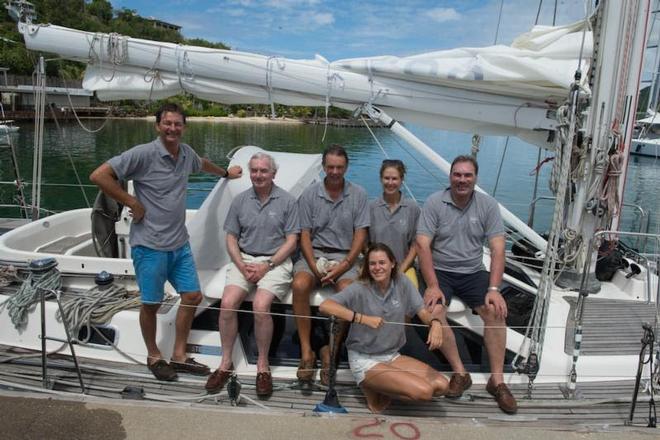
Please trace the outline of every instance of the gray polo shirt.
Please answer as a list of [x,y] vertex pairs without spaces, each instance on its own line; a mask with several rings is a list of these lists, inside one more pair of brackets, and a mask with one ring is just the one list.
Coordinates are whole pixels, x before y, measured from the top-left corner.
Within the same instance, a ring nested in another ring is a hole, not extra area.
[[468,205],[463,210],[455,205],[451,197],[450,189],[433,193],[426,201],[422,210],[418,225],[418,234],[425,235],[433,238],[431,247],[432,251],[434,268],[439,270],[462,273],[472,273],[485,269],[482,261],[484,242],[492,237],[505,234],[505,229],[496,200],[488,195],[475,191]]
[[331,248],[349,251],[352,243],[354,230],[369,227],[369,214],[367,204],[367,193],[362,187],[345,180],[344,190],[340,198],[335,202],[327,195],[323,181],[314,184],[304,190],[298,201],[300,228],[310,230],[312,241],[312,246],[316,248]]
[[188,144],[181,144],[177,160],[166,150],[159,137],[152,142],[136,146],[113,158],[107,162],[120,180],[133,180],[136,198],[145,207],[145,215],[141,222],[131,224],[129,240],[131,246],[142,245],[156,250],[169,251],[177,249],[186,243],[189,237],[185,225],[186,195],[189,174],[201,171],[202,160]]
[[371,243],[380,242],[389,246],[392,250],[396,259],[400,263],[404,260],[414,242],[416,233],[417,224],[420,214],[420,208],[413,199],[402,197],[399,204],[394,212],[390,212],[388,205],[381,196],[371,202],[369,206],[370,214],[369,240]]
[[253,188],[248,189],[234,198],[227,215],[224,225],[224,231],[238,238],[238,243],[241,251],[251,255],[274,255],[284,243],[287,235],[298,233],[300,230],[296,202],[295,198],[286,191],[274,184],[267,200],[262,204]]
[[[372,316],[378,316],[389,322],[405,323],[405,316],[415,316],[424,306],[421,295],[406,276],[398,276],[396,280],[392,280],[389,289],[383,296],[378,288],[370,283],[356,281],[340,292],[330,298],[335,301],[356,312]],[[378,329],[374,329],[362,324],[352,324],[346,342],[347,349],[368,354],[383,354],[397,351],[406,343],[405,330],[404,326],[400,324],[386,324]]]

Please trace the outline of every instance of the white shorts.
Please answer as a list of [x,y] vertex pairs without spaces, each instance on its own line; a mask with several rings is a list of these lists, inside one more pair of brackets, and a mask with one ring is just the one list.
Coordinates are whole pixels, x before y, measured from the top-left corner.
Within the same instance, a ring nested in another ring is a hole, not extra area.
[[[236,265],[232,262],[227,270],[225,285],[234,285],[248,292],[255,290],[258,288],[266,290],[270,292],[281,301],[285,298],[289,291],[292,279],[292,273],[293,265],[291,259],[287,258],[286,260],[265,274],[264,277],[255,284],[247,281]],[[260,262],[266,261],[271,257],[265,256],[252,256],[241,252],[242,259],[245,263]]]
[[350,368],[355,380],[358,385],[363,382],[368,371],[379,363],[390,363],[399,357],[400,353],[396,352],[379,354],[372,355],[351,350],[348,350],[348,356]]

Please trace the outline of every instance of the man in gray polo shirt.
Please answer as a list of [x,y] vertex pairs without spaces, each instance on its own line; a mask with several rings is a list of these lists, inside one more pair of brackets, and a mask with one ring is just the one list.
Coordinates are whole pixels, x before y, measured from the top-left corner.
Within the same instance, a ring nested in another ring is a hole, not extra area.
[[[187,357],[186,344],[196,307],[202,298],[194,262],[188,241],[188,235],[185,224],[187,182],[190,174],[202,171],[228,178],[239,178],[243,172],[237,165],[226,170],[204,158],[200,158],[190,146],[180,142],[185,129],[185,116],[182,108],[175,104],[165,104],[156,112],[156,130],[159,136],[152,142],[134,147],[98,167],[90,176],[90,180],[111,198],[130,208],[133,219],[129,237],[132,257],[142,301],[140,312],[140,326],[147,350],[147,365],[158,380],[176,380],[178,371],[201,375],[209,374],[209,368]],[[176,319],[176,334],[170,364],[164,359],[156,343],[157,313],[164,294],[164,282],[168,280],[182,297]],[[134,180],[135,196],[131,195],[123,189],[118,181]]]
[[[418,225],[417,245],[421,271],[427,286],[424,296],[425,303],[429,306],[439,303],[449,304],[452,296],[456,295],[479,315],[484,323],[484,342],[488,353],[491,375],[486,387],[487,391],[495,397],[501,409],[509,414],[517,412],[517,402],[503,381],[503,367],[506,344],[506,325],[507,305],[500,292],[505,262],[505,230],[496,201],[492,197],[474,190],[477,178],[478,165],[472,156],[458,156],[452,163],[450,173],[450,188],[435,193],[428,198],[423,208]],[[450,331],[445,333],[441,351],[454,370],[446,397],[458,397],[473,384],[470,375],[466,371],[459,355],[454,334]],[[483,244],[487,239],[490,250],[490,273],[483,266]],[[447,325],[445,311],[443,311],[443,325]]]
[[[324,180],[308,187],[299,198],[298,203],[301,230],[300,245],[302,257],[294,266],[294,277],[292,285],[293,297],[293,306],[301,347],[301,359],[297,376],[302,382],[310,382],[313,377],[316,356],[311,344],[311,321],[303,316],[310,316],[310,294],[316,286],[332,286],[336,291],[340,291],[351,283],[358,276],[354,266],[365,243],[369,224],[369,213],[367,207],[367,194],[363,188],[348,181],[344,178],[348,165],[348,157],[344,147],[334,144],[324,150],[322,162],[326,176]],[[326,344],[320,350],[324,364],[329,362],[329,351]],[[321,377],[323,383],[327,381],[327,369],[330,365],[325,365]]]
[[290,255],[296,248],[299,229],[296,199],[273,182],[277,171],[277,165],[273,157],[265,153],[257,153],[251,157],[248,165],[252,187],[238,195],[232,202],[224,224],[227,248],[232,263],[228,269],[222,297],[222,307],[219,319],[219,327],[223,353],[220,366],[209,378],[205,387],[209,392],[218,392],[232,376],[232,353],[238,330],[237,311],[250,291],[255,291],[252,307],[254,312],[254,330],[258,352],[256,384],[256,392],[259,397],[268,397],[272,392],[272,378],[269,367],[268,355],[273,333],[273,321],[270,313],[271,305],[275,298],[282,300],[289,293],[293,268]]

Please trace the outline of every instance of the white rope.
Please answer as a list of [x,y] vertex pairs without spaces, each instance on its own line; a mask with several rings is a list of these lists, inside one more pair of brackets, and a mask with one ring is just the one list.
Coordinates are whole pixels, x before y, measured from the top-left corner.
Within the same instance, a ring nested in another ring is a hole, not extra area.
[[[61,279],[59,271],[54,268],[41,273],[37,272],[30,272],[24,282],[15,293],[0,305],[0,310],[6,308],[9,316],[15,328],[20,330],[26,328],[29,314],[40,300],[42,290],[48,291],[60,289],[61,285]],[[46,293],[46,297],[51,297],[52,295]]]
[[276,119],[275,104],[273,98],[273,88],[272,79],[273,61],[275,62],[280,71],[284,70],[286,66],[284,60],[279,57],[275,56],[271,56],[267,58],[266,65],[266,85],[268,94],[268,98],[271,110],[271,119]]
[[344,88],[344,81],[341,75],[337,73],[331,73],[331,64],[328,63],[327,68],[326,76],[327,84],[325,100],[324,106],[325,114],[325,120],[324,129],[321,141],[322,144],[325,140],[327,132],[328,122],[329,124],[328,116],[329,108],[331,104],[332,89],[335,83],[337,83],[339,88]]

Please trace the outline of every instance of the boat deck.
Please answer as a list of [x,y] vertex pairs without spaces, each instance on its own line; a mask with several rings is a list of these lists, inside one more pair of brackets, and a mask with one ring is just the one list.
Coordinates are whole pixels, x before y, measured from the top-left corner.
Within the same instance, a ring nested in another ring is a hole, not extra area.
[[[383,415],[396,417],[443,418],[489,424],[520,422],[525,426],[596,430],[616,426],[621,427],[628,417],[634,385],[633,381],[591,382],[578,384],[579,399],[565,399],[559,383],[535,385],[531,400],[526,398],[527,389],[526,385],[513,385],[512,390],[519,403],[519,412],[515,415],[507,415],[501,412],[491,396],[481,387],[475,386],[459,399],[436,398],[429,403],[408,403],[396,401]],[[232,403],[225,390],[215,395],[208,395],[203,388],[206,379],[181,374],[178,382],[159,382],[142,366],[80,359],[83,370],[83,379],[89,395],[114,399],[135,399],[158,402],[201,405],[207,407],[231,407]],[[42,389],[41,360],[37,353],[28,358],[16,359],[17,354],[0,346],[0,387],[8,390],[53,393],[70,393],[73,397],[81,392],[72,360],[64,356],[51,356],[48,363],[49,389]],[[304,390],[296,380],[275,379],[273,396],[266,400],[259,400],[255,394],[253,378],[239,377],[242,386],[238,406],[255,410],[301,413],[311,412],[324,399],[325,389],[318,384]],[[339,402],[353,415],[369,415],[361,392],[357,387],[341,384],[337,386]],[[642,427],[647,425],[649,394],[640,391],[633,426]]]
[[[656,323],[656,303],[649,303],[607,299],[590,296],[586,298],[583,310],[582,333],[582,339],[580,351],[581,355],[632,355],[639,354],[641,346],[640,341],[643,335],[642,323]],[[566,328],[565,353],[571,354],[573,349],[575,321],[574,317],[577,301],[573,296],[563,298],[572,305]]]

